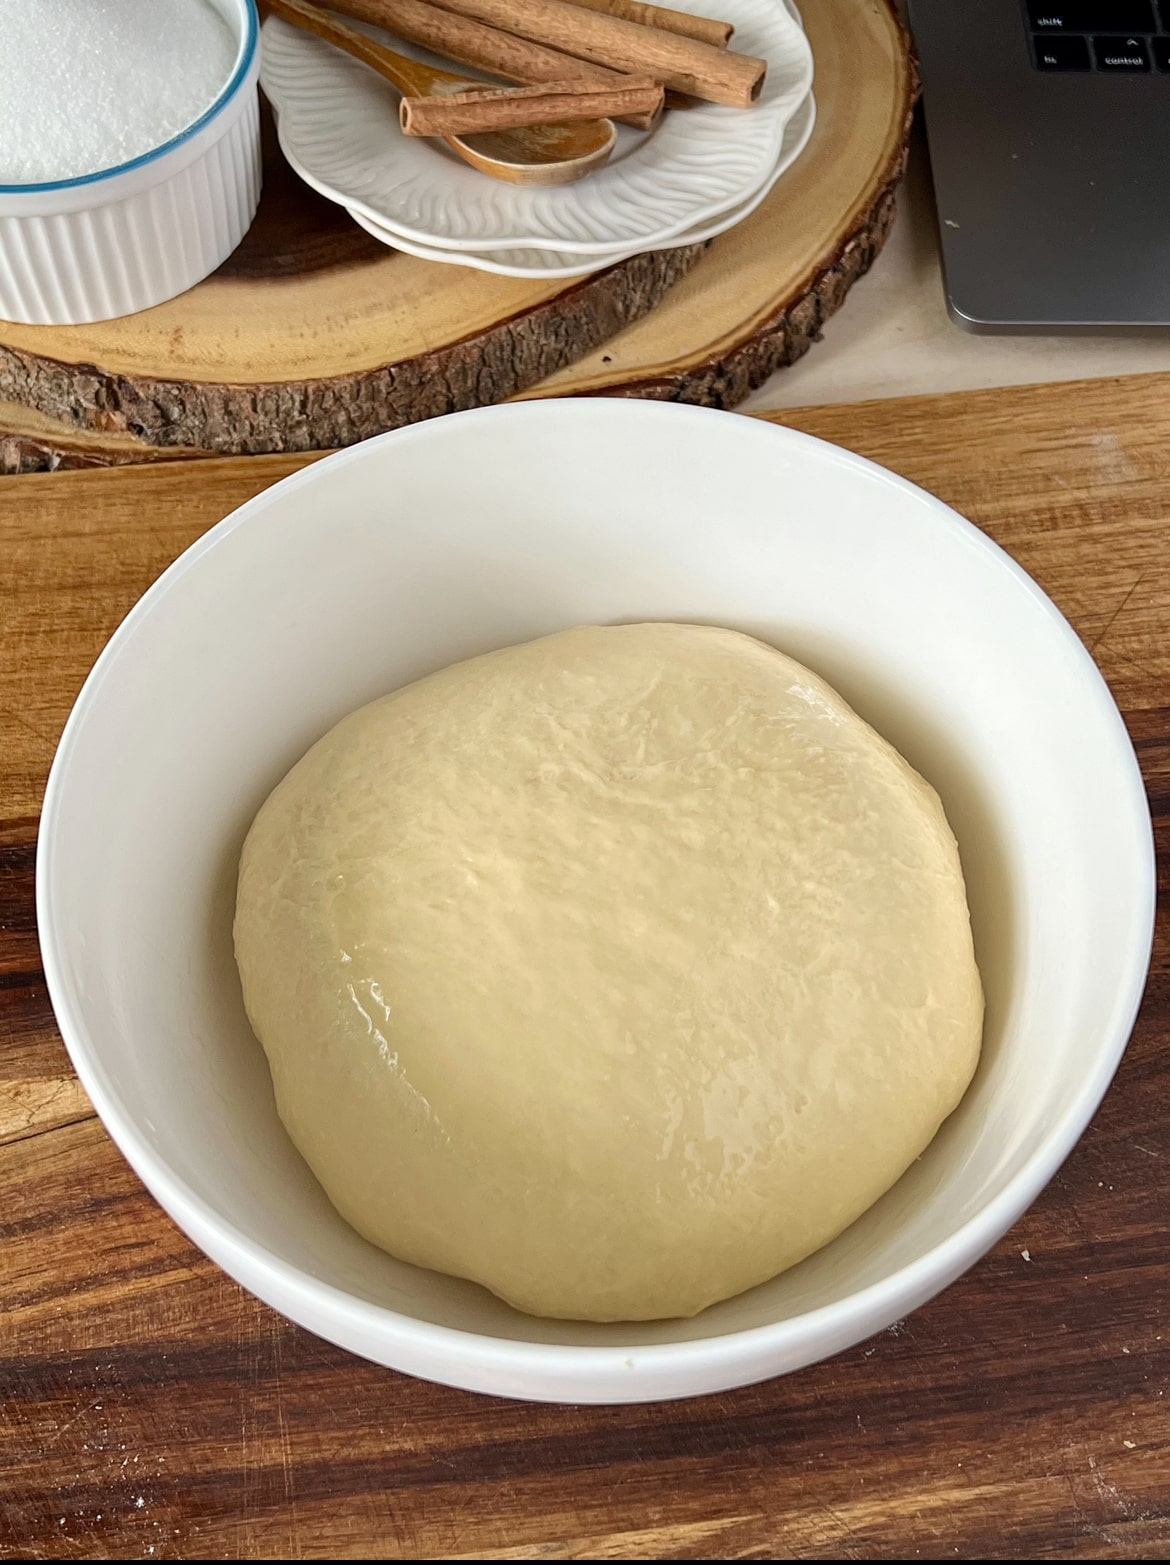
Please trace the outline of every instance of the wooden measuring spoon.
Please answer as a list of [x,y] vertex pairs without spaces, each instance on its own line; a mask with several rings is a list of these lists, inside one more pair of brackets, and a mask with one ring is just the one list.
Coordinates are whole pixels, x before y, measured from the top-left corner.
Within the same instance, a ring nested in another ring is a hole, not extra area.
[[[442,138],[458,156],[485,174],[514,184],[547,186],[572,183],[607,160],[617,138],[612,121],[601,119],[562,125],[546,125]],[[428,66],[387,48],[303,0],[266,0],[268,10],[287,22],[316,35],[368,65],[405,95],[413,98],[498,89],[487,83]]]

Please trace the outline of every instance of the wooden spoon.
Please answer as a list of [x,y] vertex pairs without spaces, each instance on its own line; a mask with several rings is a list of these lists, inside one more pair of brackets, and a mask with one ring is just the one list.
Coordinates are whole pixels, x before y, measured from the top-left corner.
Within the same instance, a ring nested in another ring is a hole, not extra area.
[[[546,125],[443,138],[458,156],[485,174],[514,184],[547,186],[572,183],[607,160],[617,139],[613,122],[603,119],[556,126]],[[487,83],[428,66],[387,48],[303,0],[266,0],[268,10],[284,20],[316,35],[366,64],[407,96],[416,98],[480,90],[499,91]]]

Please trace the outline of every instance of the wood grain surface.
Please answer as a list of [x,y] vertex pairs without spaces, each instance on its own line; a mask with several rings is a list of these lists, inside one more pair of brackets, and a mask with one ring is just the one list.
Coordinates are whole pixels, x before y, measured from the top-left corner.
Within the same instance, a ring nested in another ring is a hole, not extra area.
[[119,619],[168,561],[226,512],[306,459],[274,456],[0,480],[0,1532],[0,1558],[429,1558],[1170,1559],[1170,941],[1166,915],[1170,824],[1170,375],[797,411],[782,420],[856,449],[934,490],[1000,541],[1050,592],[1094,653],[1123,709],[1148,783],[1158,840],[1161,907],[1149,991],[1119,1075],[1081,1143],[1041,1198],[994,1251],[941,1296],[873,1340],[800,1373],[724,1395],[661,1406],[602,1409],[520,1406],[429,1385],[365,1364],[282,1320],[213,1268],[155,1206],[89,1111],[55,1029],[39,965],[32,897],[37,809],[55,741],[84,674]]
[[0,324],[0,473],[149,460],[172,446],[254,454],[346,445],[390,427],[516,395],[624,394],[732,407],[778,368],[801,357],[880,251],[893,221],[918,80],[891,0],[804,0],[802,9],[816,64],[817,123],[809,146],[755,213],[711,243],[637,256],[584,278],[566,281],[516,280],[421,260],[384,248],[294,177],[269,140],[261,211],[243,245],[215,275],[181,297],[129,318],[68,329]]

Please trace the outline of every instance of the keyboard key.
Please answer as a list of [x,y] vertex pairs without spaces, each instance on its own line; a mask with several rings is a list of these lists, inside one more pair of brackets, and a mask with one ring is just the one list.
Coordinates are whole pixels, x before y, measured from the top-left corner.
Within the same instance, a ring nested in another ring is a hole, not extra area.
[[1124,37],[1096,36],[1093,41],[1098,69],[1102,71],[1125,72],[1148,72],[1150,68],[1149,54],[1144,39],[1132,36]]
[[1074,36],[1056,36],[1034,35],[1033,40],[1037,68],[1043,71],[1090,71],[1092,67],[1088,42],[1085,38]]
[[1032,29],[1036,32],[1135,33],[1149,33],[1156,30],[1152,0],[1065,0],[1064,4],[1056,0],[1028,0],[1028,10]]
[[1162,72],[1170,72],[1170,36],[1160,36],[1151,40],[1154,62],[1158,70]]

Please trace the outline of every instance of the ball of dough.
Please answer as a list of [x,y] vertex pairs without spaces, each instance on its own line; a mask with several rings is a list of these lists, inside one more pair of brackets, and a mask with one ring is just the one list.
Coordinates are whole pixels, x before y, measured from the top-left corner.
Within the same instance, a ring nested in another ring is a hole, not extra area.
[[957,849],[935,792],[818,677],[774,649],[739,633],[682,624],[580,628],[449,667],[347,716],[298,763],[261,808],[243,850],[234,936],[247,1011],[267,1056],[286,1129],[340,1212],[362,1234],[400,1259],[478,1281],[523,1311],[596,1321],[688,1316],[773,1276],[831,1240],[899,1178],[961,1098],[979,1058],[983,1003]]

